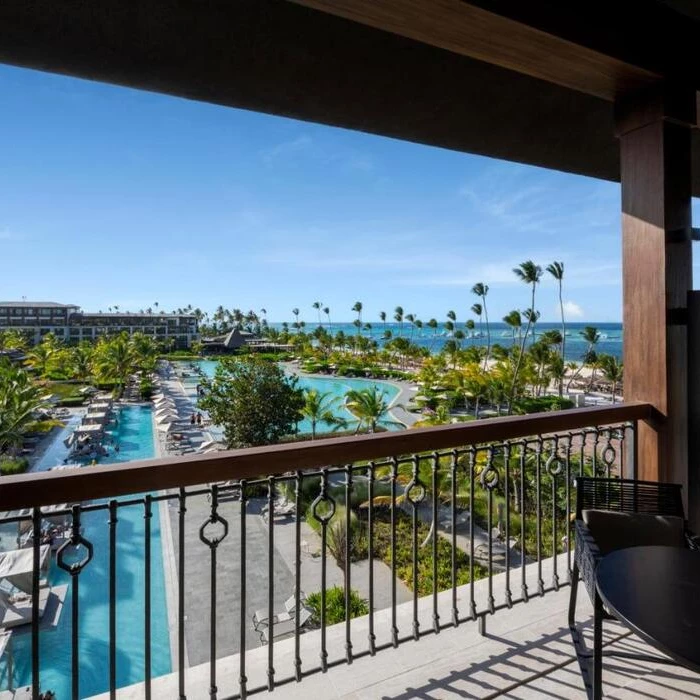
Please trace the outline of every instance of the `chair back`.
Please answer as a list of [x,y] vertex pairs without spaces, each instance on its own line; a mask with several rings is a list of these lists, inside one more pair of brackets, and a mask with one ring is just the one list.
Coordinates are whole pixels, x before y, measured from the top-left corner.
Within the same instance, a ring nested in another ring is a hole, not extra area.
[[583,510],[592,509],[655,515],[676,516],[684,519],[684,514],[681,493],[682,486],[677,484],[610,478],[576,477],[575,482],[577,494],[576,518],[581,519]]

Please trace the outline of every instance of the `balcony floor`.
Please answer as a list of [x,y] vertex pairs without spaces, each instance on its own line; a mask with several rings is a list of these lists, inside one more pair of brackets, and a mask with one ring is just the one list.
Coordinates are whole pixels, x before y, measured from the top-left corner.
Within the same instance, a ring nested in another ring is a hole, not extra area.
[[[400,645],[398,649],[380,650],[375,657],[357,658],[350,667],[344,664],[330,668],[327,674],[319,673],[278,687],[273,693],[261,692],[254,696],[306,700],[317,697],[347,700],[409,700],[415,698],[587,698],[587,693],[566,620],[570,589],[565,587],[487,617],[487,636],[480,636],[477,624],[469,622]],[[700,698],[700,676],[675,665],[614,657],[605,657],[603,675],[605,698]],[[625,653],[655,654],[653,650],[617,622],[603,624],[607,649]],[[217,661],[219,697],[226,697],[238,691],[239,656],[235,655]],[[251,649],[246,656],[249,689],[266,683],[268,647]],[[187,698],[209,698],[209,664],[204,664],[186,670]],[[274,644],[276,680],[292,674],[295,640],[287,639]],[[301,636],[301,651],[305,669],[318,663],[320,631],[311,631]],[[579,586],[578,615],[588,647],[591,643],[592,609],[584,588]],[[329,659],[343,658],[344,624],[327,629]],[[154,697],[177,697],[177,675],[153,680]],[[355,652],[366,648],[367,618],[353,620],[353,640]],[[387,641],[390,622],[388,609],[374,613],[378,644]],[[402,635],[411,630],[412,603],[405,603],[397,607],[397,622]],[[419,600],[419,617],[422,631],[431,626],[432,598]],[[120,690],[117,697],[130,700],[144,697],[142,684]],[[441,620],[449,620],[450,593],[440,594],[439,605]],[[468,585],[458,589],[460,610],[466,610]],[[486,580],[477,583],[476,598],[480,608],[486,590]],[[504,575],[494,576],[494,593],[499,601]],[[544,580],[549,580],[552,559],[543,565]],[[530,582],[531,565],[527,567],[530,592],[537,590]]]

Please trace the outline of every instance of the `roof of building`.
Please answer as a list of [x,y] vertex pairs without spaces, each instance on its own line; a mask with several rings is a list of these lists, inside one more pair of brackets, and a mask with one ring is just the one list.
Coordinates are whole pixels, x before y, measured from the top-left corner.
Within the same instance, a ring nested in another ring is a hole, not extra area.
[[[620,179],[619,143],[615,137],[615,100],[663,83],[694,91],[700,88],[700,20],[695,0],[638,0],[634,2],[523,0],[313,0],[213,0],[152,0],[135,11],[121,0],[74,3],[37,0],[31,3],[0,3],[0,61],[27,67],[389,136],[415,142],[613,180]],[[700,136],[693,143],[693,192],[700,195]]]
[[176,313],[159,313],[121,312],[82,312],[82,317],[85,318],[131,318],[135,317],[154,318],[197,318],[193,313],[184,313],[180,314]]
[[38,307],[47,308],[81,308],[77,305],[71,304],[63,304],[54,302],[38,301],[0,301],[0,307],[23,308],[40,308]]

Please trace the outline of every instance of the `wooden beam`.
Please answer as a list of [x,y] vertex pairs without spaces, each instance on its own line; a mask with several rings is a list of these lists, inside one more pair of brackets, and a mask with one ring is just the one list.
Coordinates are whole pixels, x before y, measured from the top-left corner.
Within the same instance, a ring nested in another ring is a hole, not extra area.
[[460,0],[290,0],[296,3],[469,57],[611,101],[620,95],[636,91],[661,80],[662,75],[528,25]]
[[[695,94],[688,92],[668,100],[661,98],[667,109],[659,109],[659,95],[641,95],[636,108],[628,102],[620,107],[618,123],[621,151],[623,260],[624,400],[647,401],[653,405],[658,419],[655,425],[640,425],[638,436],[638,474],[641,479],[670,481],[683,484],[686,499],[688,483],[688,420],[687,295],[692,286],[692,256],[690,236],[674,236],[673,231],[691,228],[691,128],[695,123]],[[686,115],[686,124],[678,115]]]
[[289,471],[355,463],[362,460],[377,459],[552,433],[593,426],[613,425],[630,421],[645,421],[651,419],[651,406],[642,402],[520,416],[481,420],[469,423],[370,435],[337,438],[253,448],[203,455],[131,462],[106,466],[95,466],[78,470],[63,470],[4,477],[0,480],[0,511],[66,502],[82,501],[156,491],[221,481],[283,474]]

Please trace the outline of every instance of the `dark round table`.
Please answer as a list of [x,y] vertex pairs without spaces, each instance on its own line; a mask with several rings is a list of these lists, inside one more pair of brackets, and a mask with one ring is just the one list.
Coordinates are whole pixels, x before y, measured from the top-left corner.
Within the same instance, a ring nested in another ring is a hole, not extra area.
[[652,646],[667,655],[679,664],[700,673],[700,552],[674,547],[650,546],[632,548],[615,551],[604,557],[597,569],[597,587],[600,597],[612,613]]

